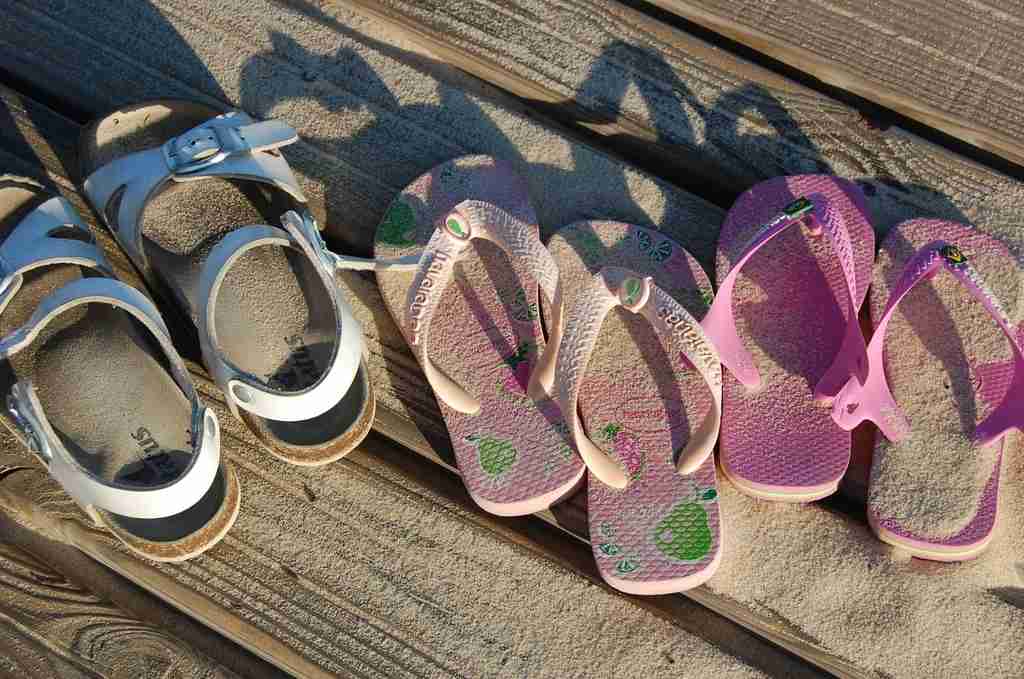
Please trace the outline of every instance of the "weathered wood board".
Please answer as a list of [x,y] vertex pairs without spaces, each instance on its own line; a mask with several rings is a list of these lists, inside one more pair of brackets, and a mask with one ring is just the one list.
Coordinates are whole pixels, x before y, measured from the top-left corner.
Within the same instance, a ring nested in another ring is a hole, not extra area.
[[1024,97],[1024,56],[1019,38],[1024,24],[1024,9],[1017,3],[983,3],[970,0],[912,0],[890,3],[865,3],[852,0],[745,2],[738,0],[648,0],[658,6],[807,73],[824,82],[853,93],[1018,164],[1024,162],[1024,148],[1020,140],[1024,125],[1021,103]]
[[[132,557],[107,534],[87,527],[80,513],[22,450],[0,478],[0,504],[11,517],[52,539],[69,543],[295,677],[512,676],[623,675],[622,667],[605,666],[600,649],[611,643],[628,676],[645,676],[670,670],[742,676],[785,675],[810,678],[820,674],[746,630],[679,596],[633,602],[600,586],[587,546],[523,520],[498,520],[477,510],[453,475],[385,440],[374,437],[344,461],[319,470],[300,469],[276,462],[225,410],[221,396],[194,364],[196,381],[223,421],[224,454],[235,463],[243,483],[243,509],[237,525],[224,541],[202,557],[183,565],[153,565]],[[75,124],[7,90],[0,90],[6,114],[15,122],[0,137],[0,161],[8,171],[32,174],[81,204],[61,170],[78,132]],[[93,225],[116,268],[125,271],[125,259]],[[0,438],[0,451],[13,452],[18,446],[7,436]],[[370,284],[354,277],[362,292],[373,292]],[[538,615],[550,625],[535,625]],[[369,312],[357,302],[362,317]]]
[[850,107],[612,0],[577,1],[513,0],[497,4],[484,0],[331,0],[336,5],[353,4],[391,26],[422,51],[534,103],[550,116],[604,136],[606,144],[632,160],[657,168],[658,174],[728,207],[737,195],[759,181],[782,174],[821,172],[847,177],[863,186],[879,234],[907,218],[930,216],[971,222],[1006,239],[1018,253],[1024,253],[1024,185],[1003,174],[982,167],[940,147],[931,145],[896,127],[881,129]]
[[[237,679],[238,675],[162,629],[138,618],[101,597],[71,582],[44,562],[24,551],[0,541],[0,675],[20,679],[161,679]],[[0,539],[5,537],[5,519],[0,516]],[[265,673],[247,676],[272,676]]]
[[[378,217],[394,193],[412,177],[438,161],[464,152],[488,152],[514,159],[530,182],[546,231],[575,218],[599,215],[655,224],[675,233],[707,264],[722,211],[666,182],[639,173],[531,119],[531,109],[433,57],[392,24],[369,21],[336,3],[319,10],[302,3],[250,3],[226,17],[183,2],[165,2],[157,10],[132,4],[15,6],[17,34],[0,33],[0,58],[77,111],[95,114],[110,106],[146,97],[176,95],[237,102],[260,115],[282,115],[308,140],[287,152],[312,194],[325,196],[334,245],[364,251]],[[910,563],[875,542],[862,522],[824,509],[771,506],[752,502],[724,486],[723,500],[731,530],[722,575],[690,596],[840,676],[871,676],[898,661],[882,634],[869,630],[851,641],[848,626],[805,609],[807,593],[829,586],[833,608],[852,621],[877,614],[878,607],[897,606],[912,621],[933,602],[904,593],[919,575]],[[380,387],[378,429],[425,456],[444,462],[447,451],[435,404],[369,280],[354,276],[344,279],[367,333],[373,377]],[[315,478],[283,467],[246,448],[237,453],[246,478],[261,498],[284,492],[317,522],[310,532],[338,563],[338,546],[326,546],[327,537],[365,541],[365,528],[331,523],[357,510],[345,494],[353,488],[332,469]],[[886,143],[894,163],[927,178],[944,177],[958,201],[994,223],[1013,217],[1019,186],[1007,178],[961,162],[947,175],[948,156],[901,134]],[[231,559],[262,563],[253,556],[266,549],[274,562],[329,591],[340,581],[319,555],[284,553],[279,545],[258,542],[259,529],[230,535],[223,549],[235,549],[227,564],[194,565],[164,573],[223,606],[237,601],[230,592],[202,589],[205,583],[240,577]],[[899,178],[882,180],[863,169],[864,180],[891,198],[875,203],[887,215],[913,213],[926,188],[902,191]],[[993,638],[1013,649],[1021,620],[1011,604],[991,624]],[[928,667],[961,668],[941,634],[921,648]],[[583,518],[578,504],[571,504],[543,517],[579,533]],[[767,532],[798,536],[768,555],[758,551]],[[269,593],[248,619],[263,630],[274,609]],[[284,534],[301,530],[265,508],[251,520],[267,519]],[[749,140],[772,148],[775,128],[763,122]],[[759,566],[791,568],[778,582],[758,578]],[[961,616],[964,597],[941,597],[946,615]],[[954,216],[961,211],[939,197],[935,214]],[[292,649],[302,634],[287,626],[282,633]],[[966,594],[939,574],[934,587]],[[737,145],[734,154],[757,158],[758,148]],[[329,491],[326,509],[308,498],[322,497],[323,484]],[[422,507],[407,516],[412,526],[420,527]],[[778,136],[786,141],[800,131],[802,122]],[[275,577],[273,587],[286,588],[293,581]],[[356,457],[336,468],[349,470],[363,458]],[[408,519],[398,516],[391,531],[405,526]],[[1008,486],[1024,471],[1009,470]],[[863,156],[873,160],[880,151],[873,146]],[[839,144],[825,156],[842,158]],[[1001,576],[1012,590],[1014,573]],[[317,505],[314,511],[302,505],[302,497]],[[417,581],[426,591],[441,585]],[[713,164],[706,175],[719,176]]]

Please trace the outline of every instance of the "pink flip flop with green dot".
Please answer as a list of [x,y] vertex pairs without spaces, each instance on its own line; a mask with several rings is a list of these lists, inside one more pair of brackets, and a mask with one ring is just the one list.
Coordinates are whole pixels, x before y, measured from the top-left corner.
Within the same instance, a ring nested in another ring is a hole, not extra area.
[[[553,365],[544,370],[545,339],[539,311],[540,289],[553,301],[558,279],[557,268],[539,239],[537,220],[524,183],[508,163],[486,156],[467,156],[450,161],[419,177],[393,201],[376,233],[375,257],[419,261],[414,271],[400,268],[378,270],[377,277],[385,303],[409,343],[439,401],[461,475],[471,496],[484,510],[501,515],[522,515],[544,510],[569,495],[582,482],[584,467],[572,450],[557,403],[549,398]],[[551,318],[553,329],[559,326],[557,318]]]
[[559,230],[547,245],[559,267],[566,323],[556,365],[555,381],[570,437],[588,469],[588,510],[591,545],[600,573],[609,584],[623,592],[652,595],[682,591],[704,583],[715,572],[722,555],[722,526],[713,453],[721,416],[721,369],[716,352],[696,320],[706,312],[712,293],[710,282],[698,263],[683,248],[658,231],[616,222],[580,222]]

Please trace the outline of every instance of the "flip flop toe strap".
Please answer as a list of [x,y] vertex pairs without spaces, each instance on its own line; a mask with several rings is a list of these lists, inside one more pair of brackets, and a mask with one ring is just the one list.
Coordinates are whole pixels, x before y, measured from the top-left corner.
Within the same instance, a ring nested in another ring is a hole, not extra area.
[[653,283],[652,279],[620,267],[605,267],[595,275],[589,287],[584,290],[568,313],[562,345],[557,357],[556,377],[561,410],[566,420],[574,443],[588,469],[602,482],[614,488],[625,488],[628,482],[625,469],[612,457],[603,451],[586,436],[578,415],[577,405],[589,358],[597,342],[603,320],[611,309],[620,306],[647,319],[658,334],[668,339],[697,370],[709,387],[713,398],[713,405],[676,461],[677,472],[684,475],[694,472],[712,452],[718,437],[721,420],[722,382],[719,355],[698,321],[667,293]]
[[[222,390],[231,409],[237,416],[239,408],[267,419],[290,422],[307,420],[325,413],[341,399],[355,380],[363,353],[362,331],[347,302],[338,289],[334,274],[337,266],[336,257],[326,249],[315,223],[309,215],[288,211],[282,217],[283,229],[262,225],[245,226],[232,231],[213,247],[204,263],[200,278],[200,311],[197,323],[204,360]],[[218,345],[216,320],[217,298],[226,274],[243,254],[257,247],[268,245],[295,248],[304,254],[318,274],[335,310],[335,341],[332,355],[327,368],[313,385],[298,391],[282,391],[270,388],[261,380],[235,366],[225,358]]]
[[82,304],[107,304],[130,314],[150,332],[168,359],[169,372],[191,404],[193,450],[189,466],[170,482],[156,487],[131,486],[117,481],[104,481],[94,476],[76,461],[48,420],[30,382],[20,382],[13,387],[7,403],[8,413],[34,453],[46,463],[49,472],[94,520],[98,520],[95,509],[102,509],[123,516],[144,519],[156,519],[178,514],[195,505],[209,489],[215,478],[220,462],[219,426],[216,415],[201,403],[180,357],[174,349],[168,331],[156,308],[138,291],[114,279],[96,277],[79,279],[60,288],[43,299],[26,324],[0,340],[0,358],[6,358],[27,347],[52,320],[69,309]]
[[979,445],[987,445],[997,440],[1013,427],[1024,431],[1024,363],[1021,340],[1001,305],[958,247],[944,241],[936,240],[923,247],[910,259],[893,289],[867,349],[868,375],[864,383],[851,379],[841,390],[833,403],[832,416],[839,426],[849,431],[865,420],[873,421],[889,440],[900,441],[910,432],[910,424],[894,399],[885,376],[884,357],[884,341],[889,322],[901,301],[918,284],[933,277],[943,269],[954,276],[986,310],[1009,340],[1013,356],[1013,371],[1010,386],[1003,400],[975,429],[974,436]]
[[456,206],[435,231],[421,255],[415,277],[407,298],[405,328],[410,345],[422,365],[426,378],[439,398],[456,411],[467,414],[476,414],[480,409],[480,401],[449,376],[434,365],[430,357],[430,332],[431,322],[447,285],[452,279],[456,263],[469,249],[473,239],[492,241],[508,254],[514,265],[523,267],[553,304],[547,347],[532,372],[527,392],[538,399],[549,393],[554,381],[554,363],[561,335],[561,302],[557,267],[549,252],[540,241],[535,226],[523,222],[499,207],[484,202],[468,200]]
[[750,352],[744,347],[737,330],[732,307],[733,289],[743,266],[767,243],[786,230],[798,225],[807,225],[813,234],[826,236],[841,267],[846,285],[842,301],[847,321],[842,344],[833,361],[816,386],[815,395],[816,400],[826,400],[834,396],[852,375],[864,380],[866,373],[865,343],[857,318],[857,278],[850,235],[840,212],[832,206],[831,201],[823,194],[813,194],[795,201],[783,209],[781,213],[759,228],[746,246],[720,286],[714,301],[702,324],[718,349],[724,366],[747,388],[755,389],[761,386],[761,378]]

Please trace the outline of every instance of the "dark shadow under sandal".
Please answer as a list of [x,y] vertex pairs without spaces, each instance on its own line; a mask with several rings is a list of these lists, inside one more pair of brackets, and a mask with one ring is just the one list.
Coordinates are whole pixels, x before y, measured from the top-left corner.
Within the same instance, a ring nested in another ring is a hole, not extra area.
[[362,333],[336,283],[335,273],[347,260],[327,251],[294,174],[277,149],[298,140],[296,131],[281,121],[255,121],[241,111],[223,113],[192,102],[165,100],[140,104],[113,112],[85,129],[81,142],[82,174],[88,199],[151,286],[184,310],[197,328],[205,365],[224,393],[229,407],[276,457],[293,464],[313,466],[335,461],[355,448],[371,429],[375,401],[363,357]]
[[31,180],[0,176],[0,338],[0,388],[6,399],[5,423],[37,457],[53,477],[97,525],[106,528],[134,552],[157,561],[180,561],[196,556],[217,543],[233,525],[239,511],[240,491],[236,473],[221,460],[218,418],[201,403],[156,308],[139,291],[111,277],[111,268],[72,206],[62,198],[50,196]]

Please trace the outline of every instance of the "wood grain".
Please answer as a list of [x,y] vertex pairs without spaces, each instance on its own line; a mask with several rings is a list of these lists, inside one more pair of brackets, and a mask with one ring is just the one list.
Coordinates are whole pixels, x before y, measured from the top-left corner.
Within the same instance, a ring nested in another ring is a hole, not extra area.
[[52,679],[56,677],[71,679],[227,679],[239,676],[158,627],[142,621],[95,594],[76,585],[28,553],[0,542],[0,675],[25,679]]
[[[217,102],[236,102],[262,116],[281,115],[297,126],[306,141],[286,151],[311,194],[325,198],[334,246],[364,251],[375,224],[394,192],[427,167],[458,153],[488,152],[512,159],[528,179],[546,231],[576,218],[600,215],[658,225],[681,238],[707,265],[722,211],[664,181],[636,171],[538,119],[549,119],[435,56],[399,23],[368,19],[335,2],[316,10],[305,3],[251,2],[226,15],[182,0],[167,0],[156,9],[134,3],[55,3],[14,6],[16,31],[0,32],[0,54],[19,74],[80,110],[96,114],[113,105],[152,96],[191,96]],[[501,609],[515,594],[502,589],[486,599],[455,598],[459,605],[439,612],[436,601],[458,585],[446,569],[427,577],[411,562],[413,584],[406,583],[398,543],[421,540],[448,569],[507,568],[502,559],[483,562],[451,535],[425,525],[425,518],[478,516],[466,508],[436,510],[437,495],[381,480],[358,456],[316,474],[279,465],[254,449],[243,430],[230,430],[229,455],[240,465],[247,501],[235,532],[208,556],[183,567],[155,569],[218,610],[227,611],[328,671],[436,674],[470,666],[473,660],[449,640],[425,637],[424,629],[452,630],[465,627],[487,653],[509,653],[510,672],[531,667],[528,658],[511,652],[506,631],[472,617],[483,605]],[[856,146],[859,136],[839,136],[847,109],[811,96],[805,110],[797,106],[802,90],[772,108],[773,90],[762,92],[749,72],[750,87],[719,103],[714,85],[705,90],[721,114],[715,145],[693,144],[699,153],[718,153],[753,179],[819,157],[866,182],[883,227],[915,211],[954,217],[970,211],[989,228],[1017,226],[1018,184],[897,133]],[[368,278],[347,275],[342,282],[366,331],[373,379],[380,389],[378,429],[429,458],[451,465],[437,406]],[[870,653],[845,658],[798,623],[799,608],[777,609],[747,592],[698,589],[691,596],[838,676],[873,676],[878,659]],[[724,497],[736,533],[755,535],[765,512],[733,494]],[[800,518],[817,529],[866,535],[867,529],[845,516],[810,507]],[[572,502],[542,516],[576,535],[583,535],[582,505]],[[385,491],[397,506],[390,514],[375,514],[353,498],[370,498]],[[76,525],[75,540],[102,555],[103,539]],[[274,535],[300,535],[310,549],[298,554],[273,539]],[[349,577],[382,598],[370,601],[350,593]],[[706,61],[687,61],[686,74],[713,73]],[[735,78],[732,57],[718,52],[720,69]],[[471,542],[488,533],[475,521]],[[768,656],[759,650],[744,660],[755,664]],[[717,178],[719,165],[708,163],[704,173]],[[934,179],[948,195],[926,187]],[[253,589],[241,595],[234,583]],[[400,610],[385,607],[397,598]],[[883,560],[873,546],[868,556]],[[563,98],[577,98],[574,86]]]
[[782,174],[833,173],[856,181],[863,187],[879,234],[905,219],[928,216],[971,222],[1007,240],[1018,253],[1024,253],[1024,235],[1020,229],[1024,184],[920,139],[896,126],[881,129],[850,107],[612,0],[511,0],[499,4],[485,0],[331,0],[336,4],[352,5],[390,27],[422,52],[489,81],[535,105],[540,113],[599,135],[619,154],[725,207],[755,182]]
[[[694,657],[721,654],[723,665],[745,676],[751,666],[772,673],[811,678],[819,673],[742,628],[681,597],[666,597],[637,606],[601,586],[585,543],[545,534],[527,520],[505,521],[483,515],[465,494],[455,477],[426,461],[410,469],[410,454],[384,439],[373,439],[344,461],[324,469],[306,470],[281,464],[261,450],[251,435],[226,412],[220,393],[193,362],[194,377],[207,400],[218,410],[223,428],[224,453],[237,465],[243,486],[243,508],[237,525],[222,543],[200,558],[182,565],[152,565],[132,557],[106,533],[92,529],[59,488],[23,453],[0,474],[0,506],[27,529],[73,546],[259,656],[297,676],[492,676],[497,665],[508,675],[564,676],[577,662],[561,650],[599,642],[598,627],[607,619],[617,619],[628,629],[642,623],[650,632],[634,651],[643,662],[688,667],[680,649],[693,648]],[[77,125],[8,90],[0,90],[23,148],[0,154],[5,165],[69,191],[57,153],[43,153],[48,144],[60,149],[76,136]],[[544,601],[568,613],[573,622],[553,629],[514,623],[517,608],[531,615],[537,604],[521,600],[540,591]],[[346,287],[378,350],[381,332],[367,304],[381,304],[372,285],[360,277],[350,278]],[[397,421],[410,440],[426,440],[409,418],[386,406],[378,428]],[[410,390],[408,360],[394,355],[391,369]],[[388,371],[379,352],[370,357],[379,371]],[[584,574],[582,579],[550,565],[552,561]],[[6,436],[0,450],[10,451],[16,445]],[[479,588],[464,585],[475,578],[488,581]],[[652,615],[671,624],[651,628]],[[505,573],[506,581],[490,583],[495,572]],[[123,256],[115,250],[109,254],[123,267]]]
[[899,2],[866,4],[852,0],[801,2],[790,0],[760,4],[733,0],[647,0],[654,4],[816,77],[1016,163],[1024,163],[1024,146],[1020,141],[1024,125],[1021,103],[1024,98],[1024,57],[1019,38],[1024,22],[1024,9],[1019,4],[975,2],[971,0],[903,0]]

